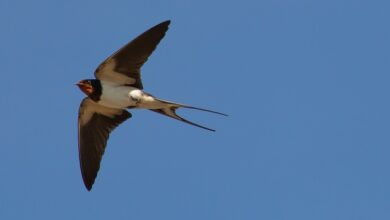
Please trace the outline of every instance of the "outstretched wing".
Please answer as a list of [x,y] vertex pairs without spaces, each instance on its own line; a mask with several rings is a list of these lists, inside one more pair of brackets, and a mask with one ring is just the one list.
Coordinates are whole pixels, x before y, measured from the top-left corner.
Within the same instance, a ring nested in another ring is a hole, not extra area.
[[111,131],[127,119],[131,117],[131,114],[125,110],[106,107],[98,104],[89,98],[85,98],[81,103],[79,111],[78,122],[78,142],[80,166],[83,179],[85,185],[88,190],[91,190],[99,169],[101,160]]
[[127,44],[101,63],[95,72],[95,77],[98,79],[112,82],[120,84],[126,84],[141,89],[143,89],[140,73],[140,69],[147,60],[163,37],[164,37],[170,23],[171,21],[167,20],[151,28]]

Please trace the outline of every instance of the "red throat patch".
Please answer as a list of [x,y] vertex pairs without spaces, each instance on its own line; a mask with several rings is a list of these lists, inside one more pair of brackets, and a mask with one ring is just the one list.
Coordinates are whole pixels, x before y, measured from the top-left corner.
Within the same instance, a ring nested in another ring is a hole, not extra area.
[[85,94],[89,96],[90,95],[94,92],[94,90],[92,86],[88,84],[83,83],[79,83],[77,84],[81,91],[85,93]]

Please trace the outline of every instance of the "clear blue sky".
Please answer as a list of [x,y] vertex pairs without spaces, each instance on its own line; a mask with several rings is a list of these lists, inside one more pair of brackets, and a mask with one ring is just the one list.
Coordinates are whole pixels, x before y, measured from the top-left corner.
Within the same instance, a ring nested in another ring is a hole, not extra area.
[[[296,0],[190,1],[186,0],[164,1],[58,1],[40,0],[34,1],[0,0],[1,130],[0,165],[0,219],[39,219],[44,220],[61,219],[216,220],[298,219],[303,220],[390,219],[390,103],[390,51],[390,1],[370,0],[332,0],[322,1]],[[85,189],[80,175],[77,147],[77,114],[80,101],[84,96],[73,83],[85,78],[90,78],[99,63],[134,37],[165,19],[173,20],[168,33],[143,69],[143,80],[146,91],[162,98],[228,113],[228,117],[187,110],[179,112],[190,119],[216,129],[215,133],[196,128],[148,111],[134,110],[132,119],[123,124],[111,135],[97,180],[91,193]]]

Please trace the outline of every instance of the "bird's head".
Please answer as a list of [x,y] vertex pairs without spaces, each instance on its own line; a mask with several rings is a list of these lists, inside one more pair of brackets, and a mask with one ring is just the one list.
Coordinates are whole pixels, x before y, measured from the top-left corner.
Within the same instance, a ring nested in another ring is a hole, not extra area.
[[90,79],[80,80],[76,85],[80,88],[80,90],[83,92],[88,96],[92,95],[94,93],[94,89],[93,82],[95,80]]

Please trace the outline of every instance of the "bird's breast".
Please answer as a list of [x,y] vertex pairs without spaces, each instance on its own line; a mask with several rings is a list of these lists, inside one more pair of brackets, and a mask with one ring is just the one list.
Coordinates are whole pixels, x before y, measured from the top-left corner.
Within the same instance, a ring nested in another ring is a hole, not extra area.
[[117,85],[105,82],[102,82],[102,94],[98,103],[105,106],[113,108],[119,108],[124,109],[132,106],[136,106],[136,102],[130,98],[129,94],[133,91],[136,90],[140,90],[138,89],[133,87],[120,85]]

